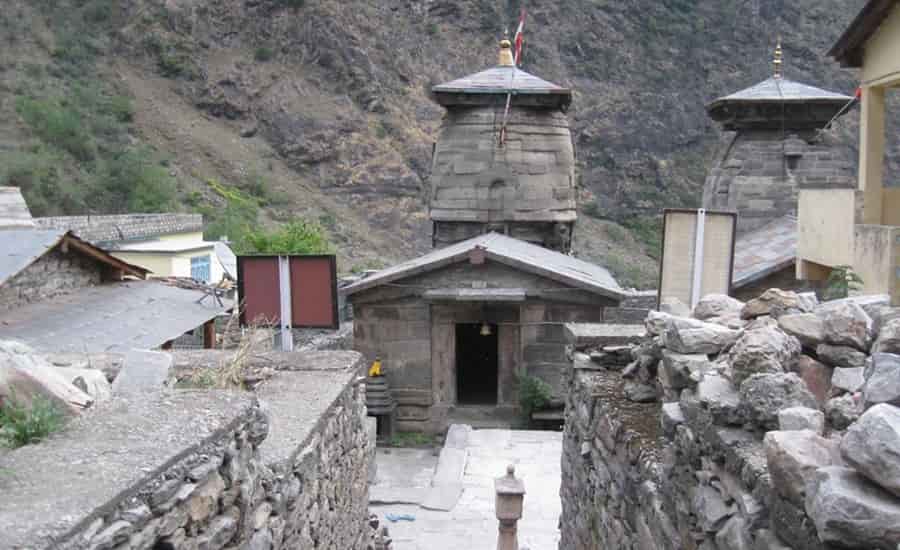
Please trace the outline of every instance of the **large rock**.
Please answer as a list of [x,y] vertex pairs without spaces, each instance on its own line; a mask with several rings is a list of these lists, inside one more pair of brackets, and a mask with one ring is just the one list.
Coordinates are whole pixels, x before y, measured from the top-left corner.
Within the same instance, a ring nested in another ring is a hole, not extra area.
[[861,306],[853,302],[846,302],[836,307],[825,310],[822,316],[824,329],[825,341],[833,345],[853,347],[864,352],[868,351],[872,343],[874,328],[873,321]]
[[864,372],[864,368],[861,367],[857,368],[834,368],[831,384],[832,384],[832,390],[835,395],[846,392],[853,393],[857,392],[862,389],[865,383]]
[[786,333],[797,338],[803,346],[813,349],[824,341],[824,325],[821,319],[813,313],[799,313],[783,315],[778,318],[779,327]]
[[772,478],[772,487],[784,498],[800,506],[804,505],[806,494],[806,485],[818,468],[835,465],[837,455],[834,443],[809,430],[799,431],[771,431],[764,436],[764,445],[769,473]]
[[75,415],[93,404],[93,399],[83,391],[69,382],[67,378],[43,358],[35,354],[31,348],[16,342],[0,342],[0,402],[14,401],[25,407],[30,407],[36,398],[42,398],[54,404],[61,413],[68,415]]
[[895,550],[900,542],[900,501],[884,490],[868,481],[854,470],[835,466],[818,469],[813,475],[807,488],[806,511],[815,524],[819,538],[822,542],[843,548],[855,548],[871,550]]
[[683,302],[679,298],[673,297],[665,297],[660,301],[659,311],[665,313],[675,316],[685,317],[689,317],[691,313],[690,307]]
[[862,414],[864,410],[863,398],[861,394],[846,394],[828,400],[825,406],[825,412],[827,420],[835,429],[844,430],[859,418]]
[[791,370],[797,373],[806,384],[807,388],[816,398],[820,406],[824,406],[827,401],[831,396],[831,380],[833,371],[832,367],[825,365],[805,355],[801,355],[792,366]]
[[820,435],[824,432],[825,422],[824,412],[806,407],[790,407],[778,411],[778,423],[780,431],[787,431],[808,430]]
[[784,372],[800,353],[801,347],[797,339],[786,334],[775,326],[766,325],[755,329],[747,330],[737,341],[730,351],[729,358],[733,371],[735,383],[739,384],[751,375],[759,373],[773,373]]
[[715,423],[725,425],[743,423],[740,395],[735,390],[729,380],[717,374],[707,373],[702,378],[696,389],[696,397],[702,407],[708,411]]
[[867,355],[853,347],[832,345],[823,343],[816,347],[816,354],[819,359],[825,363],[836,367],[853,368],[865,367]]
[[889,403],[900,407],[900,355],[884,353],[877,353],[872,356],[871,373],[867,373],[867,379],[863,390],[865,401],[867,406],[880,403]]
[[900,354],[900,318],[896,318],[888,321],[879,329],[878,336],[873,345],[872,352]]
[[681,389],[685,387],[692,386],[699,382],[704,372],[712,369],[712,364],[705,354],[683,354],[668,350],[664,350],[662,354],[662,366],[660,378],[665,378],[666,385],[673,389]]
[[652,336],[659,336],[665,334],[671,320],[677,318],[673,315],[660,311],[650,310],[644,322],[647,333]]
[[778,412],[782,409],[792,407],[803,407],[814,408],[818,406],[815,398],[798,376],[793,373],[779,373],[775,374],[756,374],[745,380],[740,386],[740,393],[741,407],[748,420],[753,422],[765,429],[776,429],[778,425]]
[[651,385],[638,382],[629,382],[625,384],[624,392],[627,399],[633,402],[641,403],[654,402],[658,398],[656,389]]
[[112,392],[111,385],[102,371],[95,369],[56,367],[57,371],[61,373],[69,382],[87,394],[93,399],[94,403],[101,403],[107,401],[112,398]]
[[687,318],[671,317],[668,322],[665,334],[665,343],[666,347],[679,353],[692,354],[716,354],[731,346],[740,337],[741,331],[728,328],[720,325]]
[[696,319],[707,320],[715,318],[740,317],[740,313],[745,303],[724,294],[711,294],[703,297],[694,308],[693,315]]
[[840,446],[841,452],[846,462],[869,479],[900,498],[900,408],[886,404],[879,404],[866,411],[846,432]]
[[766,291],[759,297],[749,301],[743,308],[740,315],[744,319],[750,319],[766,315],[769,315],[777,319],[783,315],[808,312],[808,302],[800,298],[797,293],[773,288]]

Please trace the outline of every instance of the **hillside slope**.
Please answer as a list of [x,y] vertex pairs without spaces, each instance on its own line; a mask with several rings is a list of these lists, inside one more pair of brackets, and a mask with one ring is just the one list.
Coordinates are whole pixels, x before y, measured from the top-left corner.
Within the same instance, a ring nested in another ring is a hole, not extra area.
[[[146,208],[166,202],[150,191],[173,188],[179,209],[200,209],[226,227],[234,206],[226,200],[232,190],[260,205],[259,223],[269,224],[298,216],[316,219],[331,232],[347,268],[381,265],[428,249],[430,241],[425,205],[431,149],[443,112],[427,95],[432,84],[474,72],[494,63],[499,35],[518,15],[519,1],[457,0],[10,0],[13,7],[0,17],[0,111],[0,178],[24,187],[37,213]],[[661,206],[697,206],[708,159],[718,133],[703,109],[709,100],[767,78],[775,35],[784,36],[787,77],[845,92],[853,91],[855,75],[824,58],[824,53],[864,0],[666,0],[660,1],[568,0],[530,3],[524,69],[576,90],[572,116],[581,177],[583,220],[576,238],[586,257],[607,263],[629,284],[653,285],[653,220]],[[55,138],[39,99],[75,112],[85,135],[67,140]],[[854,147],[853,116],[837,132]],[[135,199],[128,189],[135,176],[150,190]],[[88,153],[75,145],[92,139]]]

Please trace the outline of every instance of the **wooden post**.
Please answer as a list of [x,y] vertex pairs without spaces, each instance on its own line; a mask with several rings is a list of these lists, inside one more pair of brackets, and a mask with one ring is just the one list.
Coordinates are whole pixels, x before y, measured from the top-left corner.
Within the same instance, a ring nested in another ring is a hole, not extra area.
[[204,349],[215,349],[216,345],[216,340],[215,319],[210,319],[212,320],[207,321],[203,326]]

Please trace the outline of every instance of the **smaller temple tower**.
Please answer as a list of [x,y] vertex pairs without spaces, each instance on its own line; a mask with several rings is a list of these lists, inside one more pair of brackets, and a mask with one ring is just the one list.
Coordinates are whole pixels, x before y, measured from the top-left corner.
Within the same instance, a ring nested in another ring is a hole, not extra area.
[[447,110],[440,135],[435,145],[431,178],[430,217],[433,222],[433,246],[439,248],[489,232],[495,232],[565,253],[569,252],[576,218],[575,159],[572,138],[565,112],[572,100],[571,90],[543,80],[515,67],[509,40],[502,40],[498,66],[432,88],[433,98]]
[[738,214],[738,233],[747,233],[785,215],[796,213],[798,188],[807,185],[838,187],[853,187],[856,173],[847,151],[833,146],[821,131],[838,116],[853,98],[793,81],[783,77],[780,39],[775,51],[774,76],[749,88],[715,100],[707,106],[709,116],[722,125],[724,130],[719,150],[704,185],[703,204],[705,208],[737,210]]

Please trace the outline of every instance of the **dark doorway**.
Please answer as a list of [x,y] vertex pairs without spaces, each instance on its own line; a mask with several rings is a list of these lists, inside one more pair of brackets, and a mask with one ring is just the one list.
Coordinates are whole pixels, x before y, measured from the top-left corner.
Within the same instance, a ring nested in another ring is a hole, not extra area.
[[498,325],[477,323],[479,324],[456,324],[456,353],[457,399],[458,404],[487,404],[496,405],[498,389]]

